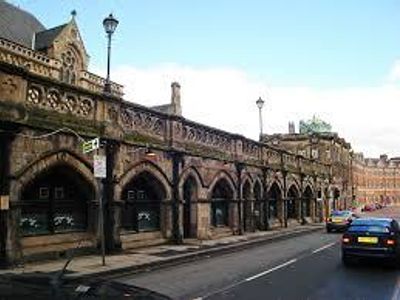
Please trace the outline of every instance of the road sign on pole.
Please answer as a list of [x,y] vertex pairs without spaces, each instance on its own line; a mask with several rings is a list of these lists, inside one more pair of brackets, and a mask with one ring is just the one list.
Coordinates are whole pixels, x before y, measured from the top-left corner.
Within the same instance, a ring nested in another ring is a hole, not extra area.
[[100,148],[100,138],[95,138],[91,140],[83,143],[82,146],[82,150],[84,154],[91,152]]

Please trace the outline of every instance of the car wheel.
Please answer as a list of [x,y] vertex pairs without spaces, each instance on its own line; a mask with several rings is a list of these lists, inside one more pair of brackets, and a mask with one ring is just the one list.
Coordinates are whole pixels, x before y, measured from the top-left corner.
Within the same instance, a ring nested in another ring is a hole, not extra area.
[[332,231],[332,229],[330,228],[326,228],[327,233],[331,233]]

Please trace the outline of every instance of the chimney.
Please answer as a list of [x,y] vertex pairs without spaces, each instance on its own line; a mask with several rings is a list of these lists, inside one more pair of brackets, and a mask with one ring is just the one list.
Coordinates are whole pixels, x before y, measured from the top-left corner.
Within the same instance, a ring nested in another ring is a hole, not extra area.
[[181,116],[182,115],[181,102],[181,98],[180,89],[181,87],[179,83],[177,82],[173,82],[171,85],[171,99],[172,113],[175,115]]
[[289,134],[295,134],[295,126],[294,122],[289,122]]

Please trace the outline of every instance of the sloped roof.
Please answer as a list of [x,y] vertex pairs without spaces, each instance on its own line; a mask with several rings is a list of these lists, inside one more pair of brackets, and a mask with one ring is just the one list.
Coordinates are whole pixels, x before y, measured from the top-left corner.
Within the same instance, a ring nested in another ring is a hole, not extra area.
[[54,40],[61,32],[67,25],[68,24],[64,24],[53,28],[36,33],[35,40],[35,50],[40,50],[48,48],[53,42]]
[[31,14],[3,0],[0,0],[0,37],[14,42],[29,48],[33,47],[32,45],[33,34],[47,29]]

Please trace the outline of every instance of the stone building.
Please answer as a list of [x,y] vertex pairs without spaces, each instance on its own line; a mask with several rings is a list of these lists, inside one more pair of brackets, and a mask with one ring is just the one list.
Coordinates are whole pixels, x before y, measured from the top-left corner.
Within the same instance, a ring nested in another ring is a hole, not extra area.
[[[296,226],[309,222],[320,222],[334,203],[334,207],[345,207],[351,194],[348,171],[350,146],[335,135],[298,138],[302,145],[299,149],[278,147],[275,140],[255,141],[239,135],[191,121],[182,116],[180,87],[179,83],[171,83],[171,104],[149,108],[123,99],[123,87],[116,83],[111,83],[111,93],[104,93],[105,79],[88,71],[89,55],[74,17],[63,25],[47,29],[32,15],[4,1],[0,1],[0,263],[12,264],[22,261],[61,256],[67,251],[78,247],[81,252],[99,251],[100,235],[105,234],[107,252],[169,242],[181,243],[188,239],[208,239],[277,227]],[[82,143],[100,137],[101,146],[96,153],[106,158],[106,178],[100,180],[94,176],[94,153],[82,153]],[[104,227],[98,226],[102,207],[104,211]]]
[[[263,135],[262,142],[269,145],[286,150],[297,155],[321,162],[327,165],[330,170],[329,176],[323,179],[330,183],[326,188],[325,192],[327,201],[325,205],[327,212],[333,209],[342,209],[351,206],[353,196],[351,188],[352,184],[351,168],[352,156],[351,145],[335,133],[324,132],[320,133],[315,132],[313,133],[297,133],[281,134]],[[322,194],[318,196],[322,199]]]
[[331,195],[326,198],[331,200],[326,210],[334,209],[373,203],[380,203],[384,204],[393,203],[400,203],[400,158],[394,158],[390,159],[385,155],[381,155],[380,158],[364,158],[363,153],[354,153],[350,143],[339,137],[337,133],[327,132],[319,132],[295,133],[291,123],[288,130],[292,133],[284,134],[263,135],[262,141],[266,144],[290,151],[292,153],[316,160],[328,165],[330,169],[329,187]]

